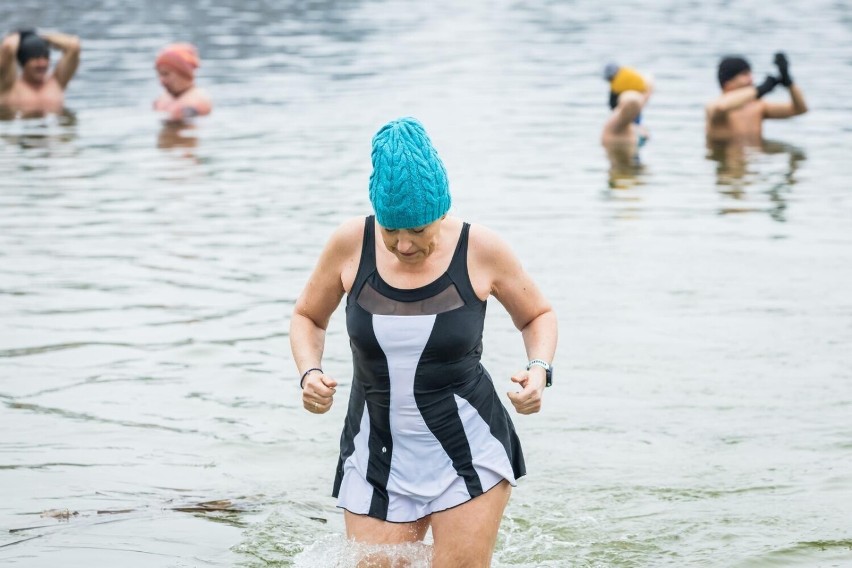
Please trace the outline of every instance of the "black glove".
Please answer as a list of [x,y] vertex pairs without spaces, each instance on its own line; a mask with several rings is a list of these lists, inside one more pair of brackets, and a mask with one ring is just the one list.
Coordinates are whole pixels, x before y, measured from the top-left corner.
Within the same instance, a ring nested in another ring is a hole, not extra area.
[[768,74],[764,81],[761,85],[757,86],[757,97],[758,99],[770,92],[780,83],[779,79]]
[[774,57],[774,64],[778,67],[780,75],[780,83],[784,86],[788,88],[792,85],[793,81],[789,73],[789,63],[784,53],[782,52],[777,52]]
[[613,92],[610,92],[609,97],[609,105],[610,109],[615,109],[618,103],[618,99],[619,95]]

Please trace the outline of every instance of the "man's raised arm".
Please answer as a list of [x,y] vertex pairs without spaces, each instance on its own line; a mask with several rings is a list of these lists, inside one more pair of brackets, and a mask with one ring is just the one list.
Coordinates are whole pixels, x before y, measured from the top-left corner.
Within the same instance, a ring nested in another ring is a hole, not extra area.
[[12,89],[17,78],[17,53],[20,40],[20,36],[16,31],[6,36],[0,45],[0,94],[3,94]]
[[41,37],[47,41],[50,45],[62,51],[63,55],[57,64],[54,70],[54,76],[57,80],[62,88],[65,89],[77,70],[79,64],[81,47],[79,38],[75,36],[59,33],[41,33]]

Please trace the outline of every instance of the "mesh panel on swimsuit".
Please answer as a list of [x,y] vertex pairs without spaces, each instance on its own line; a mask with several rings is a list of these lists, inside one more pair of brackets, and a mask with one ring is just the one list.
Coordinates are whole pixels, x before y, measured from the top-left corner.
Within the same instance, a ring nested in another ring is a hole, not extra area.
[[402,301],[389,298],[384,296],[379,292],[369,282],[364,285],[357,299],[357,304],[373,315],[396,315],[403,316],[426,315],[435,315],[462,307],[464,302],[456,286],[452,284],[434,296],[416,301]]

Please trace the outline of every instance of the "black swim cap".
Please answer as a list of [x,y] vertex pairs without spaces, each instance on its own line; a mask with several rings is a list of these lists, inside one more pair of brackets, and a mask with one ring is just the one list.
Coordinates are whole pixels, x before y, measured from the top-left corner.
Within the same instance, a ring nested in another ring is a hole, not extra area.
[[20,40],[17,55],[17,59],[20,65],[24,66],[27,61],[34,58],[45,57],[49,58],[50,49],[46,40],[36,34],[33,30],[20,31]]
[[723,87],[726,82],[743,72],[752,70],[749,64],[744,58],[737,56],[728,56],[723,58],[719,64],[718,71],[718,79],[721,87]]

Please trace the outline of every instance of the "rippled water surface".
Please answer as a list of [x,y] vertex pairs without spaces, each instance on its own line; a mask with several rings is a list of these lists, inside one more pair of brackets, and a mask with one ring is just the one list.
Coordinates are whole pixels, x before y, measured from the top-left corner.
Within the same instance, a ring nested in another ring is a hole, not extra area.
[[[554,303],[562,324],[556,378],[541,415],[515,418],[530,471],[515,490],[500,532],[494,563],[498,567],[852,566],[852,298],[852,131],[848,96],[852,83],[852,8],[845,2],[621,2],[305,2],[26,1],[0,3],[3,25],[55,28],[82,36],[84,57],[61,117],[0,121],[0,563],[12,566],[351,566],[340,515],[330,493],[351,368],[341,311],[332,319],[324,366],[343,383],[334,410],[321,418],[303,413],[286,334],[291,307],[329,232],[343,219],[368,213],[369,139],[381,124],[403,114],[423,120],[450,172],[455,214],[500,230]],[[706,148],[703,136],[703,104],[716,94],[715,64],[722,53],[745,53],[761,78],[777,49],[785,49],[812,111],[793,120],[768,123],[762,147]],[[610,163],[598,142],[608,95],[600,70],[611,59],[655,75],[657,89],[643,118],[653,136],[637,163]],[[151,64],[158,48],[173,39],[194,41],[203,55],[198,80],[215,98],[215,112],[190,129],[166,130],[149,109],[159,89]],[[484,360],[502,391],[524,358],[520,337],[496,302],[488,312]],[[429,548],[389,551],[424,567]]]

